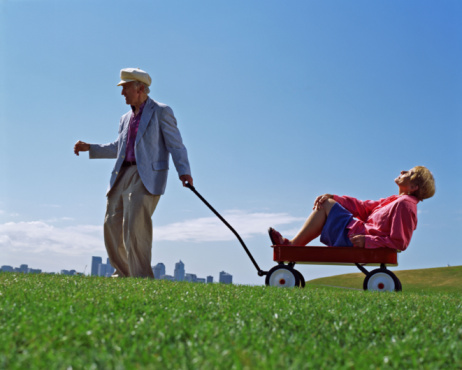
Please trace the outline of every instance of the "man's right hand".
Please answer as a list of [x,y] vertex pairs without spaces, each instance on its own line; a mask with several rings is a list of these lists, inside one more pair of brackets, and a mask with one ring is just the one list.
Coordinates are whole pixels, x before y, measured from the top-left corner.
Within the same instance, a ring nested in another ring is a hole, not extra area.
[[83,152],[91,150],[90,149],[90,144],[83,142],[79,140],[74,146],[74,153],[78,156],[81,151]]

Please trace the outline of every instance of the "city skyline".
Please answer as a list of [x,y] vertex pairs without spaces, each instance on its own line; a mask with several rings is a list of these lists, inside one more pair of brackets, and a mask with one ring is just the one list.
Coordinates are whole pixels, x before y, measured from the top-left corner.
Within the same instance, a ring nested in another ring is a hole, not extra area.
[[[154,278],[159,280],[182,281],[204,283],[213,283],[214,279],[213,275],[208,275],[204,278],[198,277],[197,274],[186,272],[185,265],[181,259],[175,265],[173,275],[167,274],[165,265],[163,262],[159,262],[155,265],[151,267],[154,274]],[[109,257],[106,264],[102,264],[102,257],[96,256],[92,256],[91,271],[91,276],[101,276],[110,277],[115,270],[110,264]],[[218,275],[218,282],[228,284],[232,284],[233,275],[221,270]]]
[[[161,280],[178,281],[184,281],[198,283],[213,283],[215,278],[211,275],[209,275],[204,278],[197,277],[197,274],[190,273],[186,273],[185,265],[181,260],[175,264],[174,275],[170,275],[166,274],[165,264],[159,261],[155,266],[151,266],[155,277],[155,279]],[[9,265],[2,265],[0,268],[0,272],[8,272],[37,274],[41,273],[50,274],[73,275],[85,275],[85,272],[79,272],[73,269],[70,270],[62,269],[58,272],[50,271],[42,271],[42,269],[28,267],[28,264],[22,264],[18,267],[14,267]],[[102,264],[103,258],[99,256],[92,256],[90,271],[87,275],[92,276],[110,277],[115,270],[110,263],[109,258],[106,258],[106,263]],[[218,283],[231,284],[233,276],[225,271],[221,271],[218,275]]]
[[32,268],[27,265],[29,264],[22,264],[18,267],[14,267],[9,265],[2,265],[0,268],[0,272],[25,273],[23,274],[41,274],[39,273],[47,274],[51,274],[72,275],[70,276],[77,275],[84,275],[73,269],[69,270],[63,269],[61,269],[59,273],[57,272],[52,272],[42,271],[42,269]]

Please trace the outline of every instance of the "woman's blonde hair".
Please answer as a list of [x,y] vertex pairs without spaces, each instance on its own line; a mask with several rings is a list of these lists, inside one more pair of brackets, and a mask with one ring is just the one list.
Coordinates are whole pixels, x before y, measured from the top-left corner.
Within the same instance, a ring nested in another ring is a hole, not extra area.
[[422,166],[417,166],[412,170],[414,170],[410,178],[413,184],[418,186],[418,188],[412,195],[416,196],[420,201],[430,198],[435,194],[435,182],[434,178],[432,174],[426,167]]

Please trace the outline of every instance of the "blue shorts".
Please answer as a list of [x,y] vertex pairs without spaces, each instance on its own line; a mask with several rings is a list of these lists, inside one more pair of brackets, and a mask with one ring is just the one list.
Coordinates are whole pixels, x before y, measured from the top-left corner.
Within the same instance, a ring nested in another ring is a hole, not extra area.
[[347,227],[353,216],[351,213],[338,203],[336,203],[331,209],[328,216],[320,237],[321,242],[329,246],[342,247],[354,247],[348,237],[348,231]]

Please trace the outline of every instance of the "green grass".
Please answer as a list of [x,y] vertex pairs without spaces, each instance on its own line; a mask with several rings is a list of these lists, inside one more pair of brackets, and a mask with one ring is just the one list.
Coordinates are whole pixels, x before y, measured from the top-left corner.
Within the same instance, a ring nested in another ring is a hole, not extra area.
[[323,288],[290,289],[212,284],[207,285],[136,279],[117,279],[0,273],[0,369],[265,369],[269,368],[294,369],[366,369],[407,368],[434,369],[462,367],[462,301],[459,293],[381,293]]
[[[403,287],[403,291],[408,292],[431,292],[462,293],[462,266],[449,267],[414,270],[392,271],[400,280]],[[329,277],[312,280],[306,283],[313,286],[333,286],[351,288],[362,289],[365,276],[363,273],[354,273]],[[368,271],[371,271],[375,268],[369,268]]]

